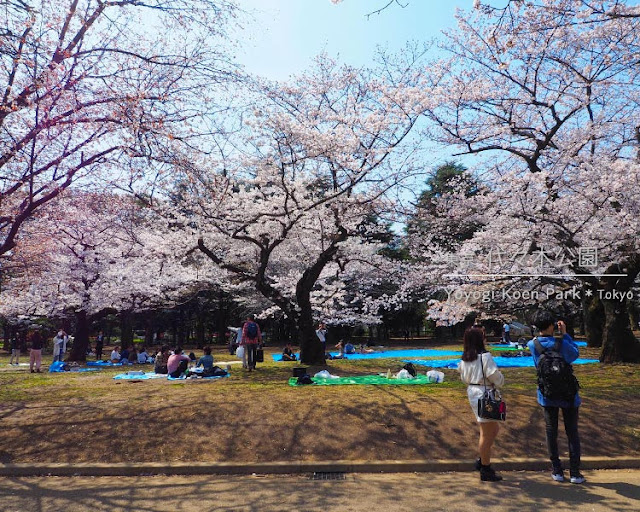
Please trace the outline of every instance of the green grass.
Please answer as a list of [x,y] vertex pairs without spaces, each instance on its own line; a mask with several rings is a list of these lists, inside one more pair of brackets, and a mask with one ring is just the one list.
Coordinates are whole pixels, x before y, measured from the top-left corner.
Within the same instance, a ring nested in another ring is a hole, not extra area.
[[[381,386],[289,387],[288,380],[296,363],[275,363],[270,354],[280,350],[266,348],[265,361],[254,373],[233,364],[230,378],[207,382],[144,381],[137,383],[113,380],[113,375],[139,367],[106,368],[96,372],[53,374],[30,374],[27,367],[7,368],[8,355],[0,354],[0,391],[3,405],[9,411],[3,418],[4,445],[13,447],[5,456],[5,461],[110,461],[117,462],[153,460],[271,460],[437,458],[473,457],[478,434],[458,371],[444,368],[445,382],[426,386]],[[581,430],[590,443],[585,443],[585,455],[628,453],[640,450],[640,411],[636,401],[640,384],[640,365],[627,364],[574,366],[582,387]],[[534,368],[505,368],[505,395],[510,415],[498,442],[498,456],[543,456],[544,436],[539,408],[535,402],[536,380]],[[398,371],[404,363],[399,359],[327,361],[330,373],[342,376],[367,375]],[[216,362],[236,360],[220,346],[213,351]],[[115,452],[109,448],[112,440],[127,443],[127,452]],[[597,359],[597,349],[585,349],[580,356]],[[440,349],[459,349],[459,344],[438,345]],[[175,446],[166,441],[178,436],[181,442]],[[311,375],[323,368],[311,367]],[[429,370],[425,367],[418,367],[420,374]],[[47,357],[43,369],[51,362]]]

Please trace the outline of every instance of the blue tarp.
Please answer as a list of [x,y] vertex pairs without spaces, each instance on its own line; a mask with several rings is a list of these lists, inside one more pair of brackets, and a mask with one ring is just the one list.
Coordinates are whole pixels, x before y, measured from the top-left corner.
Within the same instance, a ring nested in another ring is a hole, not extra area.
[[[504,368],[509,367],[534,367],[533,356],[513,357],[503,357],[499,356],[493,358],[498,367]],[[410,362],[416,365],[425,366],[435,368],[445,368],[456,369],[458,365],[459,360],[412,360],[404,362]],[[599,360],[593,359],[577,359],[571,364],[592,364],[599,363]]]
[[113,363],[109,361],[88,361],[87,360],[86,365],[90,367],[104,367],[121,366],[124,364],[122,363]]
[[[282,355],[283,354],[272,354],[272,357],[275,362],[283,362]],[[297,362],[299,362],[300,357],[299,353],[296,353],[295,355],[296,357]],[[296,361],[292,361],[292,362],[296,362]]]
[[196,377],[192,379],[188,379],[185,374],[178,378],[170,377],[172,376],[167,376],[167,379],[171,381],[178,381],[199,380],[208,380],[224,378],[231,376],[228,372],[226,375],[215,376],[205,377]]
[[[393,350],[369,353],[361,354],[362,353],[350,354],[345,354],[343,359],[352,360],[360,360],[384,358],[401,358],[424,357],[462,356],[462,351],[455,351],[428,349],[409,349],[407,350]],[[273,355],[274,361],[281,361],[281,354]],[[331,352],[332,357],[339,356],[339,352]]]
[[72,366],[65,370],[64,367],[67,364],[61,361],[56,361],[51,364],[48,371],[52,373],[80,372],[98,371],[98,368],[88,368]]
[[143,380],[167,378],[167,374],[157,374],[153,372],[136,372],[134,371],[115,375],[112,379],[121,380]]
[[[574,339],[576,346],[581,347],[587,347],[587,342],[583,341],[575,341]],[[503,347],[508,347],[509,345],[510,344],[498,343],[490,343],[489,345],[491,346],[498,347],[502,346]],[[528,341],[524,344],[526,345],[530,340],[526,340]]]

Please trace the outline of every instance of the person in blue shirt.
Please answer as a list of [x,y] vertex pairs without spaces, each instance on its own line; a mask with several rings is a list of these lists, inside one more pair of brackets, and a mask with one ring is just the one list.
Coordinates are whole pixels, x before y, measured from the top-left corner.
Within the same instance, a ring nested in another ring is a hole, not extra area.
[[[543,407],[545,420],[547,447],[552,465],[552,477],[554,481],[564,481],[564,471],[559,456],[557,443],[559,410],[562,409],[564,425],[568,440],[570,463],[570,481],[577,484],[582,483],[586,480],[580,473],[580,466],[581,450],[578,429],[578,413],[581,399],[577,391],[572,401],[546,399],[538,388],[537,393],[537,401]],[[552,349],[556,341],[554,334],[556,325],[562,336],[561,352],[565,360],[570,364],[579,357],[579,351],[574,339],[567,333],[566,324],[562,321],[555,322],[550,312],[542,310],[537,313],[533,322],[539,331],[538,340],[544,349]],[[540,356],[533,339],[527,344],[537,369]]]
[[198,367],[202,366],[205,370],[213,368],[214,359],[211,353],[211,347],[205,347],[203,356],[199,358],[197,365]]

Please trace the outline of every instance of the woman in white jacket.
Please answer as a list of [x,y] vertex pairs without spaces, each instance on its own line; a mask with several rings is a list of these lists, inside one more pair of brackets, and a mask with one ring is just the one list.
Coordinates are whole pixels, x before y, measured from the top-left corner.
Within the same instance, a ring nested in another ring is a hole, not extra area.
[[473,327],[465,331],[463,354],[458,367],[462,382],[468,385],[467,392],[469,401],[480,430],[479,445],[479,457],[475,467],[480,470],[481,481],[498,481],[503,479],[490,466],[492,446],[499,430],[499,424],[498,420],[479,418],[478,413],[478,399],[482,397],[485,389],[484,377],[487,385],[499,388],[504,384],[504,377],[498,368],[491,355],[485,348],[484,341],[485,337],[483,329],[477,327]]

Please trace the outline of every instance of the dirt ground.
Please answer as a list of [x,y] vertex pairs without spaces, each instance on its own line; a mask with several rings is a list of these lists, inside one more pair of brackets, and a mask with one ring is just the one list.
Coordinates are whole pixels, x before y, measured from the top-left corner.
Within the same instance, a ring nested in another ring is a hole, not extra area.
[[254,476],[194,476],[172,477],[161,476],[126,478],[107,477],[91,478],[0,478],[0,510],[11,512],[31,511],[36,512],[63,511],[68,512],[172,511],[278,512],[287,511],[324,512],[367,512],[381,510],[408,512],[423,510],[438,512],[474,512],[481,510],[500,512],[552,511],[557,512],[636,512],[640,507],[640,471],[621,470],[617,471],[586,471],[587,484],[552,483],[548,472],[503,472],[504,480],[498,483],[479,482],[477,473],[373,474],[348,474],[343,481],[314,481],[308,475]]
[[[372,386],[288,387],[292,363],[265,363],[253,374],[233,366],[231,379],[177,383],[162,380],[134,382],[112,380],[116,370],[79,374],[35,374],[3,367],[0,373],[0,415],[4,443],[0,447],[0,462],[105,462],[152,461],[253,462],[307,460],[474,459],[479,434],[464,389],[455,370],[446,370],[446,383],[427,386]],[[583,386],[580,425],[584,456],[626,455],[640,451],[640,407],[636,404],[640,373],[637,365],[575,367]],[[544,457],[546,452],[542,413],[535,400],[535,377],[533,369],[506,368],[505,398],[508,405],[508,420],[502,427],[495,446],[494,457]],[[328,371],[341,375],[383,372],[400,362],[378,360],[367,362],[332,361]],[[560,449],[566,453],[566,439],[560,434]],[[230,357],[220,352],[217,361]]]

